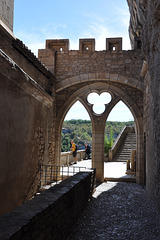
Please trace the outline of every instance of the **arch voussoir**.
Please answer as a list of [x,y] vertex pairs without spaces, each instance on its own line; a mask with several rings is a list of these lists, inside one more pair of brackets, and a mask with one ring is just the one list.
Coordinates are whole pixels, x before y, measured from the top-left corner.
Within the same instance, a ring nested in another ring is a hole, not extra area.
[[89,80],[89,74],[87,73],[83,74],[80,75],[80,80],[81,82],[85,82]]
[[57,82],[56,87],[56,92],[60,92],[60,91],[73,85],[79,84],[82,83],[96,82],[116,82],[121,83],[126,85],[126,84],[132,87],[136,88],[140,90],[143,90],[143,83],[138,79],[136,79],[119,74],[109,73],[85,73],[83,74],[77,75],[72,77],[66,78],[62,80]]

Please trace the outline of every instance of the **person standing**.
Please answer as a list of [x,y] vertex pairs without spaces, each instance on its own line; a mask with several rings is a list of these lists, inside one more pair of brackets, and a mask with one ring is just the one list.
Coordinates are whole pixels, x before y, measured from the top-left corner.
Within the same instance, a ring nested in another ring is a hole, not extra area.
[[85,159],[90,159],[91,149],[89,144],[87,143],[85,143]]
[[74,163],[76,164],[77,162],[77,146],[73,141],[72,139],[71,144],[71,149],[73,156],[73,157],[75,161]]

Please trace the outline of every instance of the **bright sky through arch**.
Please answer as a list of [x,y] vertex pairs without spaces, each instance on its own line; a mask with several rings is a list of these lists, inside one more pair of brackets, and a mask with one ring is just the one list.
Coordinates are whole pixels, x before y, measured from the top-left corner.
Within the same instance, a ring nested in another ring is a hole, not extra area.
[[[120,102],[116,104],[116,105],[112,110],[108,117],[107,121],[134,121],[133,115],[132,114],[127,106],[121,101]],[[90,120],[89,114],[88,113],[82,104],[78,101],[70,108],[70,109],[67,114],[65,118],[65,120],[76,119],[83,119]]]

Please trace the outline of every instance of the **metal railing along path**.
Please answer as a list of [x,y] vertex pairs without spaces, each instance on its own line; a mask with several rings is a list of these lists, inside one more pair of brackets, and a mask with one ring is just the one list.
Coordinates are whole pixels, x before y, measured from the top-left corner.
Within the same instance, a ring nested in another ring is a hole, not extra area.
[[84,167],[74,166],[62,166],[54,165],[42,164],[40,168],[40,187],[41,187],[45,185],[49,185],[53,183],[58,183],[59,181],[63,181],[63,180],[72,176],[78,173],[79,172],[89,171],[93,171],[93,169]]

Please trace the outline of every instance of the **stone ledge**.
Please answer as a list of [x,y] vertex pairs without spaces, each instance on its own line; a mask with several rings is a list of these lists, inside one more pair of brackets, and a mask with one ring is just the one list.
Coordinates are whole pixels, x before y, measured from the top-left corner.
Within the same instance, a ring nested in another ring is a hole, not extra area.
[[94,182],[94,171],[92,172],[83,172],[76,174],[76,175],[65,180],[59,184],[42,193],[41,195],[38,195],[33,199],[29,201],[17,208],[11,212],[4,215],[0,217],[0,239],[6,240],[8,239],[12,239],[16,240],[21,239],[33,239],[37,240],[46,239],[64,239],[67,235],[75,221],[78,217],[87,203],[93,190],[92,182]]
[[0,28],[6,31],[7,34],[14,39],[16,39],[12,31],[11,32],[11,28],[10,30],[9,28],[0,18]]

